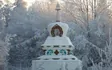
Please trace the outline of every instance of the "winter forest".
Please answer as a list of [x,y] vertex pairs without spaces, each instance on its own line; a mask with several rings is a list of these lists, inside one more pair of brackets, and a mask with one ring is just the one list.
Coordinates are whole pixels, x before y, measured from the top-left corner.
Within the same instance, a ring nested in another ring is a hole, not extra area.
[[[41,48],[41,44],[44,42],[48,35],[47,26],[49,24],[56,21],[56,13],[55,8],[57,0],[0,0],[0,68],[4,67],[4,70],[31,70],[31,65],[32,59],[34,59],[42,55],[43,53]],[[68,32],[68,36],[71,40],[72,42],[75,47],[73,51],[73,54],[82,61],[83,66],[82,70],[112,70],[112,0],[59,0],[59,1],[61,5],[61,22],[67,23],[68,24],[70,28]]]

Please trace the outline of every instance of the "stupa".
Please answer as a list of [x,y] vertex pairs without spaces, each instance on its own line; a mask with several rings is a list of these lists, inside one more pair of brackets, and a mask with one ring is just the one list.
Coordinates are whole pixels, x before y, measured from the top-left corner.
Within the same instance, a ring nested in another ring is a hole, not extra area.
[[68,36],[67,38],[67,32],[69,28],[69,26],[65,23],[60,22],[60,5],[58,2],[56,8],[57,13],[56,17],[57,19],[55,23],[50,23],[48,26],[49,35],[46,40],[44,44],[42,44],[42,48],[44,52],[44,55],[43,55],[32,61],[32,70],[82,70],[82,62],[76,57],[72,55],[72,51],[74,48],[74,47],[69,38]]

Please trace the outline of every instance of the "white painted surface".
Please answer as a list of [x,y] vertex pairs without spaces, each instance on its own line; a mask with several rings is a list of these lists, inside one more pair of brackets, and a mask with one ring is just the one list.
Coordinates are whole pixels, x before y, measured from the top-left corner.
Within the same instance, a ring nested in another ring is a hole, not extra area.
[[69,55],[71,56],[68,55],[66,56],[44,56],[38,57],[42,59],[47,58],[76,58],[75,60],[33,60],[32,63],[32,70],[68,70],[66,69],[71,70],[82,70],[82,64],[81,66],[82,62],[75,57],[76,56]]
[[[60,55],[44,55],[39,57],[35,60],[32,61],[32,70],[82,70],[82,61],[79,60],[79,59],[72,55],[67,55],[69,54],[65,55],[62,55],[62,54]],[[42,49],[49,51],[47,50],[51,49],[55,51],[56,50],[58,50],[58,51],[62,49],[67,50],[67,49],[72,50],[73,50],[74,47],[70,40],[66,35],[69,27],[68,26],[67,24],[60,22],[55,22],[57,23],[52,23],[48,25],[48,30],[50,34],[50,36],[48,36],[45,42],[42,46]],[[56,25],[57,25],[61,27],[63,31],[63,33],[62,37],[57,36],[53,37],[52,38],[51,32],[52,28]],[[58,46],[59,47],[54,47],[54,46]]]

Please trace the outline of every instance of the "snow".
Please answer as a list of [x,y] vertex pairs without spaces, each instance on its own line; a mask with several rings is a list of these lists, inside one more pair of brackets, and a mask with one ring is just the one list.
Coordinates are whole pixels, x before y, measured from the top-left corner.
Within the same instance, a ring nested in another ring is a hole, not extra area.
[[73,45],[68,37],[61,37],[57,36],[55,37],[51,37],[49,36],[46,40],[44,44],[41,46],[51,46],[56,45],[63,46],[68,45],[69,47],[69,45],[73,47]]
[[75,58],[77,61],[77,58],[75,56],[71,55],[66,55],[54,56],[48,55],[44,55],[39,57],[40,58]]
[[[90,59],[89,57],[90,49],[93,47],[97,47],[96,49],[100,50],[104,50],[105,46],[106,47],[110,47],[108,48],[109,50],[112,46],[112,17],[111,18],[112,13],[110,4],[106,5],[104,5],[106,0],[97,0],[98,6],[94,7],[90,6],[92,3],[89,5],[89,22],[87,25],[87,11],[84,10],[87,8],[83,7],[87,4],[84,2],[79,2],[83,0],[64,0],[62,1],[66,1],[66,9],[63,4],[62,8],[63,7],[64,8],[61,12],[61,20],[64,22],[68,23],[69,27],[70,27],[71,31],[68,32],[71,34],[67,35],[71,38],[70,39],[75,47],[76,52],[75,50],[74,54],[81,59],[84,63],[83,65],[87,65],[87,67],[85,68],[89,68],[90,67],[86,64],[92,62],[90,61],[85,62],[82,60],[84,56],[88,56],[87,58],[88,60]],[[16,37],[14,36],[7,40],[0,42],[0,45],[2,45],[0,48],[1,52],[0,52],[0,56],[5,56],[7,52],[4,51],[5,47],[7,50],[7,48],[15,50],[13,47],[17,45],[22,45],[22,47],[27,47],[31,48],[32,46],[29,41],[34,36],[33,33],[35,33],[34,29],[40,30],[41,31],[37,31],[35,38],[37,38],[38,39],[35,47],[38,47],[32,49],[40,49],[41,44],[44,42],[47,36],[47,32],[43,32],[43,28],[44,30],[47,26],[49,24],[51,28],[55,25],[57,24],[60,26],[64,24],[64,27],[62,26],[65,31],[63,38],[63,39],[65,42],[69,42],[69,40],[65,37],[67,33],[66,32],[68,30],[64,29],[65,28],[67,28],[66,24],[61,22],[52,23],[50,23],[55,21],[55,7],[53,3],[52,2],[48,3],[47,0],[40,0],[40,2],[39,1],[35,2],[32,7],[28,10],[26,12],[26,9],[16,5],[19,5],[15,3],[14,4],[2,5],[2,2],[0,5],[0,28],[0,34],[5,35],[2,37],[0,36],[3,39],[5,39],[8,34],[8,33],[12,35],[14,34],[18,35]],[[102,63],[105,65],[103,66],[101,66],[105,70],[112,70],[112,61],[111,63],[112,57],[112,52],[108,51],[105,50],[105,55],[109,57],[106,57],[106,63]],[[29,69],[20,69],[23,67],[17,67],[15,66],[20,64],[18,63],[10,63],[9,67],[12,64],[14,64],[14,66],[10,68],[12,68],[12,70],[31,70]],[[50,35],[49,42],[46,42],[45,44],[46,46],[49,45],[50,41],[52,43],[50,49],[53,48],[53,44],[57,44],[52,38]],[[13,52],[8,54],[10,55],[7,57],[11,58],[11,60],[15,62],[16,61],[12,59],[11,55],[20,55],[20,53],[17,53],[17,51]],[[6,23],[7,21],[9,25],[6,29],[6,30],[5,34],[1,34],[3,33],[1,32],[4,27],[3,27]],[[98,70],[98,69],[96,66],[99,66],[99,65],[93,63],[91,64],[97,65],[95,66],[92,65],[91,66],[89,70]],[[60,40],[57,40],[60,45],[62,46],[63,44],[70,45],[70,43],[62,43],[64,42]],[[5,46],[4,47],[4,42],[9,42],[9,45]],[[40,54],[42,52],[39,52],[35,51],[34,55]],[[22,49],[19,48],[18,50],[22,51],[22,53],[26,55],[24,57],[28,56],[23,52]],[[88,37],[87,38],[87,33],[90,32],[90,36]],[[85,30],[87,29],[87,26],[89,26],[89,31]],[[95,54],[93,52],[91,55],[95,56]],[[24,64],[28,65],[29,61]],[[99,7],[99,2],[102,6]],[[49,32],[52,30],[48,28]],[[19,58],[16,59],[22,60],[23,59]],[[29,50],[27,54],[31,53],[30,52]],[[109,28],[111,28],[110,32],[109,30],[108,27]],[[28,44],[30,45],[26,45],[26,41]],[[102,55],[102,53],[98,53],[101,55]],[[49,0],[50,1],[55,1],[53,0]],[[46,1],[46,2],[41,2],[42,1]],[[95,0],[91,0],[89,1],[93,1]],[[57,38],[59,39],[59,37],[55,37]],[[17,69],[13,69],[13,67],[15,68]],[[1,54],[1,53],[3,53],[5,54]],[[33,55],[30,56],[33,57]],[[97,56],[97,57],[101,58],[98,56]],[[99,70],[103,70],[101,69],[99,69]],[[19,47],[21,46],[16,46]],[[88,69],[84,69],[87,70],[88,70]],[[52,10],[51,8],[52,6]],[[95,14],[95,18],[94,16]],[[107,66],[108,64],[108,68]]]
[[3,64],[4,64],[5,58],[8,54],[8,50],[7,49],[5,46],[6,46],[5,42],[4,42],[0,40],[0,65]]

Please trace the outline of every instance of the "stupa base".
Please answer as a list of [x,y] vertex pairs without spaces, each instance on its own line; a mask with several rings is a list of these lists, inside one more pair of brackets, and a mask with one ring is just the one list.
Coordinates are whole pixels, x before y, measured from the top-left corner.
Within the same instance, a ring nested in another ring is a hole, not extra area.
[[33,60],[32,63],[32,70],[82,70],[82,62],[74,56],[70,55],[66,55],[68,56],[58,56],[54,58],[53,55],[51,60],[51,56],[47,56],[46,58],[46,56],[42,56],[38,58],[36,59],[38,60]]

